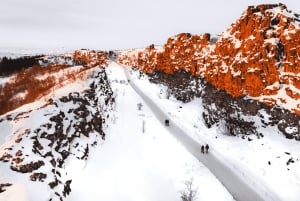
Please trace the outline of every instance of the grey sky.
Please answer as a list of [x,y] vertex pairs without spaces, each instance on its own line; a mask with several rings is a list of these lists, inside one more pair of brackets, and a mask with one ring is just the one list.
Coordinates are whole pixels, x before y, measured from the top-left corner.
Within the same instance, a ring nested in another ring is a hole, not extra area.
[[[149,44],[163,44],[167,38],[181,32],[189,32],[194,34],[208,32],[214,34],[218,34],[225,30],[228,26],[238,18],[248,5],[255,5],[263,3],[278,3],[278,1],[269,1],[253,0],[249,1],[235,0],[205,0],[207,1],[196,0],[104,0],[0,0],[0,49],[9,47],[20,48],[59,48],[63,47],[70,48],[120,49],[138,47],[142,47]],[[289,9],[300,14],[300,5],[298,1],[294,0],[281,0],[281,2],[286,4]]]

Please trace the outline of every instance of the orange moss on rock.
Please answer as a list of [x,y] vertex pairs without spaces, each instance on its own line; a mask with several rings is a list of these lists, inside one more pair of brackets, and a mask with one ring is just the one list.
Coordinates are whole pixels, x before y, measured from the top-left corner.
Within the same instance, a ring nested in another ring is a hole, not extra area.
[[[176,71],[183,70],[187,71],[196,76],[200,76],[216,87],[225,91],[234,97],[249,95],[253,97],[258,97],[262,95],[276,95],[280,87],[273,87],[274,83],[285,84],[291,84],[300,90],[300,80],[297,75],[300,71],[300,25],[296,20],[297,16],[289,12],[284,4],[265,4],[256,6],[249,6],[239,19],[235,22],[215,41],[211,40],[210,34],[196,35],[185,33],[169,38],[164,46],[158,50],[152,46],[138,51],[137,58],[130,61],[130,58],[125,56],[126,52],[119,57],[119,63],[126,61],[126,64],[140,67],[140,68],[149,74],[155,70],[160,70],[166,73],[172,73]],[[287,95],[297,99],[298,95],[290,90],[286,90]],[[266,105],[274,105],[277,101],[273,99],[265,99]]]
[[285,89],[287,95],[296,100],[299,100],[300,98],[300,93],[298,93],[294,91],[288,87]]
[[83,50],[78,50],[74,51],[73,55],[73,59],[74,61],[90,67],[94,67],[98,65],[102,65],[106,66],[109,60],[107,52],[90,50],[82,49]]

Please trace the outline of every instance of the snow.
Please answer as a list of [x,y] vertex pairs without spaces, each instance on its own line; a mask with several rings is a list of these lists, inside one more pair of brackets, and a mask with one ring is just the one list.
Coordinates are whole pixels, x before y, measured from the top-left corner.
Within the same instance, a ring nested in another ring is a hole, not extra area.
[[255,40],[257,38],[253,35],[251,35],[251,37],[250,35],[248,39],[251,40]]
[[265,43],[268,43],[272,45],[277,45],[278,44],[280,39],[278,38],[268,38],[270,39],[265,39]]
[[[276,8],[269,9],[266,11],[273,14],[274,16],[275,17],[279,15],[283,15],[289,18],[294,19],[295,17],[294,12],[289,11],[286,9],[283,10],[283,9],[279,7],[274,7]],[[292,22],[296,25],[294,26],[298,26],[299,24],[299,22],[297,21]],[[299,12],[298,10],[297,12]]]
[[6,76],[8,77],[0,77],[0,86],[4,85],[11,80],[11,76]]
[[261,70],[257,67],[251,67],[253,68],[249,68],[247,72],[250,73]]
[[[14,124],[8,123],[6,124],[0,124],[0,129],[2,133],[8,133],[12,133],[13,125]],[[3,134],[1,135],[0,136],[0,148],[2,148],[1,144],[2,146],[6,141],[7,136],[6,136]]]
[[[234,170],[251,185],[263,196],[272,196],[270,197],[265,197],[265,200],[280,200],[297,201],[300,196],[299,187],[300,189],[300,176],[299,171],[300,165],[299,161],[300,159],[299,155],[300,151],[299,142],[287,139],[272,127],[268,126],[267,128],[259,127],[259,132],[263,133],[264,137],[259,139],[254,136],[249,136],[253,141],[244,140],[238,137],[232,137],[225,135],[223,130],[217,127],[209,129],[205,126],[202,117],[201,100],[197,99],[185,104],[175,100],[173,97],[166,99],[157,95],[161,87],[150,83],[145,77],[139,78],[134,71],[132,71],[131,80],[135,82],[160,108],[164,108],[164,110],[175,123],[182,128],[196,140],[200,142],[204,141],[208,142],[215,152],[219,154],[221,161],[226,164]],[[292,157],[295,162],[287,165],[287,161]],[[253,118],[257,125],[261,124],[259,119]],[[262,116],[268,115],[261,111]]]
[[[30,182],[28,174],[18,174],[12,171],[11,170],[8,163],[1,162],[0,167],[0,183],[9,183],[13,186],[9,186],[4,193],[0,193],[0,201],[14,201],[18,200],[23,201],[40,201],[42,194],[45,198],[49,195],[49,191],[44,187],[47,185],[41,185],[37,182]],[[5,137],[5,143],[1,143],[0,150],[2,156],[2,152],[5,152],[5,148],[14,142],[15,136],[11,133],[14,133],[20,129],[26,124],[36,125],[38,121],[42,121],[45,119],[41,119],[41,115],[39,115],[40,111],[38,111],[33,114],[34,123],[29,121],[16,127],[11,126],[9,129],[11,129],[11,132],[4,132],[7,130],[0,130],[5,134],[12,134]],[[23,143],[24,148],[22,151],[24,155],[31,153],[32,144]],[[36,156],[32,155],[31,160],[35,161]],[[48,166],[43,168],[52,168]]]
[[[271,89],[269,90],[279,89],[280,87],[280,83],[277,81],[275,82],[271,85],[269,85],[264,89]],[[249,71],[248,70],[248,72],[249,72]]]
[[0,193],[0,200],[7,201],[30,201],[30,199],[28,197],[26,190],[27,190],[25,185],[21,183],[16,183],[12,186],[8,187],[4,193]]
[[[256,192],[257,190],[252,186],[257,185],[254,179],[249,176],[248,177],[244,174],[237,174],[236,171],[237,171],[235,166],[230,167],[224,162],[225,160],[220,159],[221,155],[211,148],[209,152],[210,153],[208,157],[204,155],[198,153],[202,143],[202,145],[208,142],[205,140],[201,140],[198,142],[192,139],[187,133],[191,132],[186,129],[183,124],[169,120],[172,125],[169,129],[174,137],[191,153],[200,161],[208,167],[212,172],[222,183],[237,200],[251,201],[252,200],[263,200],[267,199],[272,200],[280,200],[273,195],[263,186],[258,184],[260,191],[265,193],[263,197]],[[133,88],[143,99],[151,109],[155,113],[156,117],[162,121],[170,117],[163,111],[165,111],[155,104],[148,95],[145,94],[134,82],[130,82],[130,84]],[[129,80],[130,75],[127,75]]]
[[[47,95],[40,100],[23,106],[0,117],[3,117],[8,115],[14,120],[7,120],[7,118],[1,118],[0,128],[1,132],[0,141],[0,151],[1,155],[6,152],[6,147],[14,147],[15,149],[10,154],[15,155],[16,150],[22,150],[23,156],[28,155],[31,157],[25,157],[23,161],[25,164],[33,161],[37,161],[41,159],[41,157],[32,153],[32,142],[26,133],[27,128],[31,130],[35,130],[44,123],[49,123],[49,118],[47,116],[58,112],[57,108],[45,105],[47,102],[43,101],[48,99],[51,95]],[[0,183],[9,183],[13,184],[3,193],[0,193],[0,200],[3,201],[27,200],[34,201],[41,201],[42,196],[46,201],[47,197],[52,197],[48,184],[52,179],[51,175],[48,175],[43,184],[36,182],[31,182],[29,179],[29,174],[22,174],[14,172],[10,169],[10,164],[2,162],[0,164]],[[74,91],[79,92],[87,88],[91,81],[91,77],[87,77],[98,68],[94,69],[90,69],[83,73],[86,73],[85,81],[81,80],[73,83],[64,83],[67,85],[61,86],[52,94],[51,98],[55,99]],[[46,164],[38,170],[42,172],[51,172],[52,166],[47,164],[45,159],[43,159]],[[65,104],[63,108],[65,111],[72,107],[72,104]],[[15,143],[15,139],[19,137],[23,138],[20,144]],[[48,144],[49,142],[44,139],[39,139],[40,143]],[[41,128],[50,133],[53,132],[53,129]],[[46,154],[46,150],[52,147],[45,147],[47,148],[40,153],[42,154]],[[83,141],[94,140],[92,139],[80,140]],[[62,179],[65,179],[62,171]]]
[[22,99],[26,97],[27,93],[27,91],[23,92],[21,92],[16,94],[14,97],[14,98],[18,98]]
[[222,63],[220,67],[220,72],[223,73],[227,73],[228,71],[228,66],[227,65],[223,60]]
[[[148,107],[129,85],[121,67],[116,65],[111,65],[107,70],[108,76],[111,81],[113,89],[118,95],[116,99],[117,105],[114,115],[116,117],[115,121],[106,131],[108,134],[107,140],[92,153],[90,158],[86,164],[80,164],[69,167],[68,174],[73,178],[72,188],[72,192],[68,200],[108,200],[124,200],[141,201],[180,200],[180,191],[184,189],[183,182],[192,178],[195,186],[198,190],[198,200],[233,200],[231,196],[219,181],[212,175],[208,169],[195,158],[176,141],[161,122],[153,114]],[[138,104],[142,104],[141,110],[138,110]]]
[[[275,100],[278,105],[288,110],[292,111],[295,109],[299,109],[299,101],[294,98],[293,98],[288,95],[287,94],[286,90],[288,89],[291,90],[296,93],[300,93],[300,90],[295,87],[295,86],[291,84],[285,85],[280,86],[280,89],[279,87],[279,83],[277,82],[275,82],[275,83],[267,87],[267,89],[273,89],[279,88],[278,93],[274,95],[262,95],[258,97],[253,97],[254,100],[257,100],[262,102],[266,99],[271,99]],[[283,100],[285,101],[280,101]]]
[[[200,99],[196,99],[188,103],[181,103],[171,96],[168,100],[166,87],[149,83],[146,76],[142,76],[136,71],[129,69],[130,79],[130,84],[122,66],[112,63],[106,70],[109,81],[116,96],[116,104],[105,131],[106,139],[90,150],[90,156],[86,161],[78,160],[74,157],[67,160],[62,176],[62,180],[72,179],[71,193],[65,200],[75,201],[80,200],[100,200],[113,201],[117,200],[140,201],[180,200],[180,193],[184,188],[184,181],[193,180],[194,187],[198,190],[198,201],[211,200],[233,200],[232,193],[242,193],[244,200],[249,200],[249,189],[257,193],[266,200],[276,200],[297,201],[300,196],[300,176],[299,172],[300,164],[300,151],[299,142],[286,139],[273,127],[259,127],[259,132],[263,133],[264,137],[259,139],[254,136],[250,136],[244,140],[239,137],[229,137],[221,127],[206,128],[202,119],[202,103]],[[43,194],[45,198],[51,196],[48,186],[29,181],[28,174],[17,174],[11,171],[8,164],[0,162],[0,183],[11,182],[12,186],[8,187],[4,193],[0,193],[0,201],[28,200],[35,201],[40,201]],[[27,115],[31,116],[26,121],[14,122],[5,119],[0,124],[1,135],[0,140],[0,152],[4,151],[5,147],[17,137],[13,134],[31,124],[32,131],[41,125],[37,122],[48,122],[45,115],[57,112],[54,108],[48,107],[40,109],[45,103],[41,97],[41,100],[21,107],[9,113],[14,118],[19,112],[32,111],[21,115],[21,119]],[[84,90],[92,80],[88,75],[93,72],[92,68],[86,75],[86,79],[66,85],[54,90],[55,99],[70,92]],[[208,143],[211,147],[208,155],[200,154],[199,144]],[[27,140],[23,140],[24,154],[30,154],[32,144],[26,144]],[[145,96],[149,98],[155,105],[137,94],[135,86],[141,89]],[[165,114],[170,120],[170,128],[164,125]],[[253,117],[244,117],[253,119],[257,125],[261,125],[260,119]],[[287,128],[286,132],[295,132],[295,128]],[[64,110],[74,107],[70,104],[64,106]],[[259,112],[264,116],[267,122],[267,115],[263,110]],[[80,140],[86,142],[94,139],[85,138]],[[295,163],[286,164],[292,158]],[[46,165],[41,170],[52,168]],[[31,160],[38,159],[34,155]]]
[[284,130],[288,133],[291,134],[299,131],[298,130],[298,129],[294,127],[288,127]]
[[239,71],[233,72],[235,71],[232,71],[232,75],[233,77],[240,76],[241,75],[241,71],[237,70]]
[[[135,200],[139,201],[180,200],[180,193],[185,187],[183,182],[193,180],[194,188],[198,190],[198,200],[222,200],[226,201],[233,200],[232,196],[208,169],[202,164],[177,141],[172,136],[166,127],[155,116],[129,85],[123,71],[120,66],[111,65],[107,71],[113,90],[117,94],[115,111],[111,115],[111,121],[105,131],[107,135],[106,140],[99,143],[97,147],[90,149],[90,155],[87,161],[78,160],[74,157],[69,158],[60,173],[62,182],[72,178],[71,193],[65,200],[87,200],[91,201],[96,200]],[[57,113],[57,109],[50,106],[43,107],[45,97],[38,101],[25,105],[9,113],[14,121],[4,119],[0,124],[1,136],[1,144],[0,151],[5,153],[5,148],[13,145],[17,136],[13,133],[18,133],[30,125],[30,130],[35,130],[43,123],[48,121],[47,115]],[[0,193],[0,201],[28,201],[39,201],[54,196],[48,185],[52,178],[48,176],[43,183],[29,181],[29,174],[21,174],[11,171],[9,164],[0,162],[0,183],[8,182],[14,184],[5,191],[5,193]],[[73,91],[82,91],[92,79],[88,78],[81,87],[74,83],[74,87],[64,85],[59,89],[55,89],[55,95],[54,100],[63,95]],[[16,144],[16,150],[23,146],[23,155],[30,154],[30,158],[25,158],[25,162],[36,161],[40,157],[31,153],[32,141],[25,137],[20,144]],[[46,164],[38,170],[47,173],[52,167]],[[72,104],[67,104],[63,107],[57,106],[65,111],[73,108]],[[18,113],[30,111],[19,116],[20,120],[15,118]],[[81,143],[95,139],[82,138]],[[139,104],[142,104],[141,110],[137,109]],[[40,143],[49,143],[40,139]],[[53,133],[53,127],[48,131]]]
[[234,40],[235,48],[237,49],[241,47],[241,41],[237,39]]
[[73,50],[62,47],[48,48],[50,47],[36,48],[24,48],[8,46],[9,47],[3,47],[3,45],[0,49],[0,58],[5,56],[10,58],[14,58],[26,56],[45,55],[59,55],[72,52],[72,51]]

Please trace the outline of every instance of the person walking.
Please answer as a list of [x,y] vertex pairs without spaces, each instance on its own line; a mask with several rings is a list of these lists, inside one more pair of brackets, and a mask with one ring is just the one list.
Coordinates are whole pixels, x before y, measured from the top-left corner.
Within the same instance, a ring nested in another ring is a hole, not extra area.
[[201,153],[204,154],[204,149],[205,149],[203,144],[201,147]]
[[207,143],[205,147],[206,153],[208,153],[209,147],[209,145]]

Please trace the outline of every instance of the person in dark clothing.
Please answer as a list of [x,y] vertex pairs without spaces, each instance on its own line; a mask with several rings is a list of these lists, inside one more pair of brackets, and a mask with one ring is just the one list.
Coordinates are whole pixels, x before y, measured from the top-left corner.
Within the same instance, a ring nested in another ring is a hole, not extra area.
[[203,144],[201,147],[201,153],[204,154],[204,149],[205,149]]
[[207,143],[205,147],[206,153],[208,153],[209,145]]

